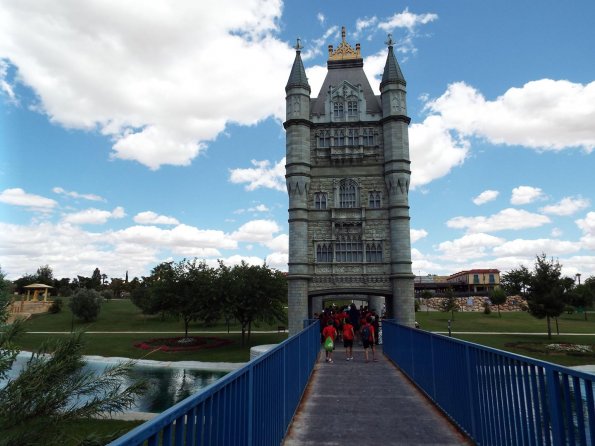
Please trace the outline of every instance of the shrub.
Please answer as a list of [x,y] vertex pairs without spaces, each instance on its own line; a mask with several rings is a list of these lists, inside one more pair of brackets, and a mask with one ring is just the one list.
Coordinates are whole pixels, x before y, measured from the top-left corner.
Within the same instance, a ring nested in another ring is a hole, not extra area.
[[63,304],[63,303],[62,299],[56,297],[48,309],[49,314],[55,314],[61,312]]
[[109,300],[113,298],[114,296],[114,294],[112,290],[106,289],[100,292],[101,295],[104,299]]
[[80,289],[72,296],[69,306],[75,317],[85,322],[91,322],[96,320],[99,316],[101,305],[101,297],[100,293],[94,290],[84,289]]
[[488,302],[484,302],[483,305],[484,308],[483,313],[487,315],[491,314],[491,310],[490,305]]
[[564,308],[564,311],[568,314],[573,314],[575,311],[575,307],[570,305],[566,305]]
[[418,299],[415,299],[414,304],[415,313],[416,311],[417,313],[420,309],[420,303]]

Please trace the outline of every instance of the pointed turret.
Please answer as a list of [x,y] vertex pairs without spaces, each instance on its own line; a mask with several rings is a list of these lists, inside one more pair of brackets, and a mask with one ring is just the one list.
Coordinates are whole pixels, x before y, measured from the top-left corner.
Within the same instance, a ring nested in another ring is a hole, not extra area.
[[303,88],[310,92],[311,89],[308,82],[303,63],[301,57],[301,50],[302,48],[300,39],[298,37],[296,46],[294,47],[296,50],[296,55],[292,68],[285,90],[287,93],[290,88]]
[[406,86],[406,82],[394,54],[393,47],[394,42],[393,42],[391,33],[389,34],[387,44],[389,50],[386,63],[384,69],[382,80],[380,86],[381,88],[387,84],[394,83],[399,83]]

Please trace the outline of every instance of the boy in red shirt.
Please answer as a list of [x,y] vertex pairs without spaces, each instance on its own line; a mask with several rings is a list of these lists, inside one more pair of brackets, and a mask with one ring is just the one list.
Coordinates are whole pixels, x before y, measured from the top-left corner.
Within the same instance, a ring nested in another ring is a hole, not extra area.
[[346,360],[348,361],[353,360],[352,351],[353,346],[353,342],[355,335],[354,328],[350,321],[348,317],[343,318],[343,326],[342,330],[343,338],[343,342],[345,349]]
[[[334,348],[334,342],[337,336],[337,332],[333,324],[333,320],[331,317],[328,321],[322,332],[322,337],[325,348],[326,358],[326,362],[333,363],[332,357],[332,353]],[[327,340],[329,337],[332,341],[333,346],[331,348],[327,348]]]

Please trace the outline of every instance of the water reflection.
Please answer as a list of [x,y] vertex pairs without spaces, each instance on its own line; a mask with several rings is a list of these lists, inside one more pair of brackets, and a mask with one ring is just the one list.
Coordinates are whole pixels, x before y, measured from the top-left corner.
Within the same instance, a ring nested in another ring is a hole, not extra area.
[[161,412],[203,388],[216,381],[226,374],[225,372],[218,372],[172,367],[158,367],[136,366],[132,372],[129,381],[130,383],[133,379],[144,378],[149,380],[150,386],[149,390],[137,403],[137,408],[134,410],[145,412]]
[[[182,400],[226,375],[227,372],[198,370],[189,368],[170,366],[149,366],[144,364],[135,366],[128,377],[123,378],[123,385],[129,385],[135,380],[143,378],[149,381],[149,389],[146,394],[141,397],[130,411],[151,412],[158,413],[163,411]],[[8,374],[8,378],[15,378],[23,368],[31,355],[22,353],[18,357]],[[97,374],[101,373],[113,363],[94,360],[89,360],[85,366],[85,370],[90,370]],[[6,383],[0,381],[0,389]]]

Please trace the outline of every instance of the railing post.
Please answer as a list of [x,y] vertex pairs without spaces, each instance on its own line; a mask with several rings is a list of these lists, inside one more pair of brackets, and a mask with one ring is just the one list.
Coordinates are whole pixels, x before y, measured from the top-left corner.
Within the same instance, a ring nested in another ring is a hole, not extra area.
[[250,364],[248,374],[248,420],[247,431],[248,441],[247,445],[252,446],[253,442],[252,440],[253,438],[254,408],[254,366]]
[[550,412],[552,439],[552,443],[555,445],[560,445],[564,444],[564,436],[562,414],[560,396],[558,373],[548,366],[546,369],[546,377],[548,400],[548,404]]
[[469,405],[469,412],[471,416],[471,434],[472,438],[477,438],[476,425],[476,411],[475,396],[476,394],[475,389],[477,388],[476,373],[472,373],[471,368],[471,357],[469,345],[465,345],[466,363],[467,378],[469,398],[468,407]]

